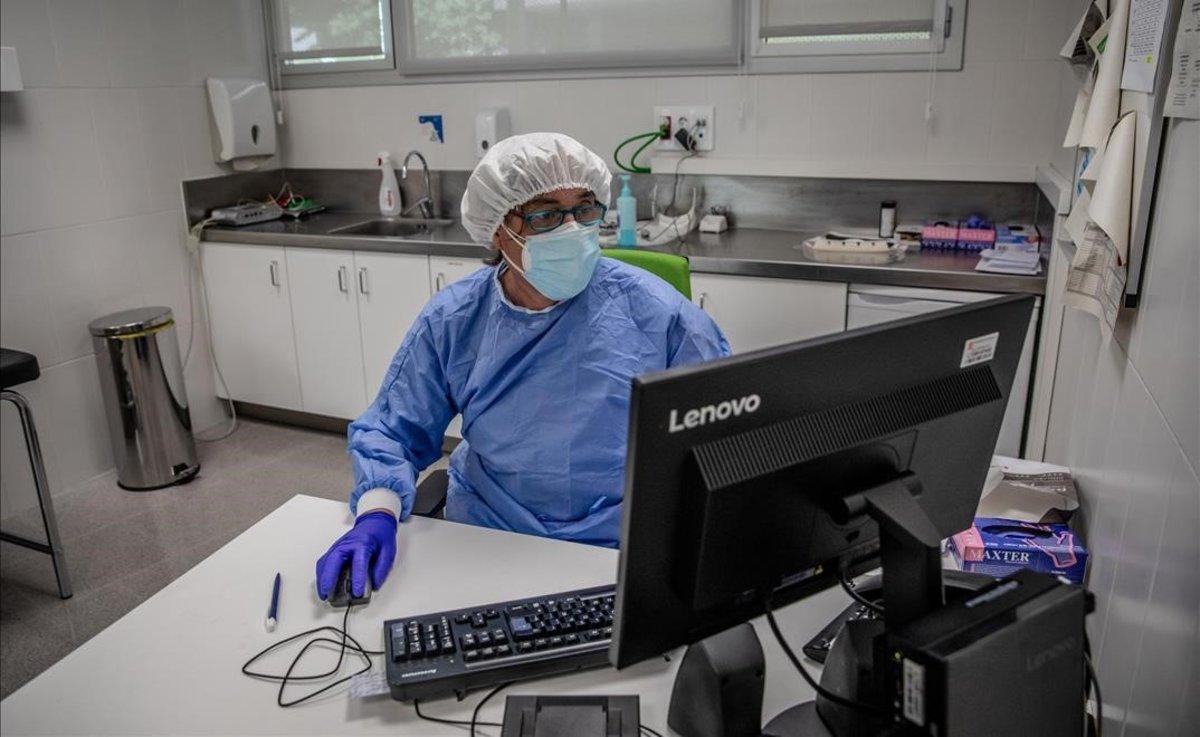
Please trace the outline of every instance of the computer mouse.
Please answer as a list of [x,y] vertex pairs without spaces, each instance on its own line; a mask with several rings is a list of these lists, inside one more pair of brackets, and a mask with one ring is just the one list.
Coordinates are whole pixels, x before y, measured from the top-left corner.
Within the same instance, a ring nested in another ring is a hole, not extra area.
[[359,597],[354,596],[351,589],[350,565],[346,565],[342,568],[336,583],[328,598],[328,603],[332,606],[338,608],[369,603],[371,596],[371,586],[369,580],[365,587],[363,595]]

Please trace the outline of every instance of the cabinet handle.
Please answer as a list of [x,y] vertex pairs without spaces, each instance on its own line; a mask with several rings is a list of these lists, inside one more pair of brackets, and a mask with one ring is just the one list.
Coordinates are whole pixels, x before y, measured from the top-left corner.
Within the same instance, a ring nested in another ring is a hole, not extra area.
[[705,304],[707,297],[707,292],[702,292],[699,296],[698,305],[700,309],[705,310]]
[[339,290],[345,293],[349,292],[347,267],[343,266],[339,266],[337,274],[338,284]]
[[281,286],[279,275],[279,266],[278,261],[272,260],[269,265],[269,269],[270,281],[272,285],[277,287]]
[[365,295],[369,293],[368,275],[366,267],[360,267],[358,271],[358,279],[360,292]]
[[444,273],[439,272],[436,276],[435,283],[435,291],[440,291],[444,287],[445,283],[445,277]]

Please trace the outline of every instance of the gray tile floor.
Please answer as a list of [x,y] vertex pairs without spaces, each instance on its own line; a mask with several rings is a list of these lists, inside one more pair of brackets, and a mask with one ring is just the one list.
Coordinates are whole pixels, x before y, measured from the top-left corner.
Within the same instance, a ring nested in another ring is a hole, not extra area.
[[[244,420],[235,435],[221,442],[200,444],[201,474],[193,483],[151,492],[132,492],[119,489],[111,473],[55,498],[56,511],[75,590],[72,600],[58,599],[49,556],[5,543],[0,556],[0,697],[7,696],[228,542],[297,493],[345,500],[352,480],[343,435]],[[8,529],[41,538],[36,510],[27,517],[5,522]]]

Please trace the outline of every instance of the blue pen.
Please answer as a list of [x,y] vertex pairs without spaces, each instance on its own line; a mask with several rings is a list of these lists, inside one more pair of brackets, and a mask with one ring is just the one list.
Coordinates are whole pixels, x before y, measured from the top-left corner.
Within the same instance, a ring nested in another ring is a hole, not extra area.
[[272,632],[276,629],[281,579],[281,574],[277,573],[274,580],[273,589],[268,613],[266,621],[266,632]]

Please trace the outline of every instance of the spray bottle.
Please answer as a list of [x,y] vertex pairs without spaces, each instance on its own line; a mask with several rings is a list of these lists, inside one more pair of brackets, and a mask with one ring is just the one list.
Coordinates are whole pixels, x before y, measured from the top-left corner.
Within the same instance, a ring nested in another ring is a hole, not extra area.
[[401,213],[402,207],[400,193],[390,155],[386,150],[378,154],[377,164],[381,172],[381,181],[379,193],[379,208],[382,215],[389,217],[396,217]]
[[637,244],[636,226],[637,220],[637,202],[629,187],[630,174],[620,174],[623,181],[622,190],[617,200],[619,223],[617,243],[618,247],[634,248]]

